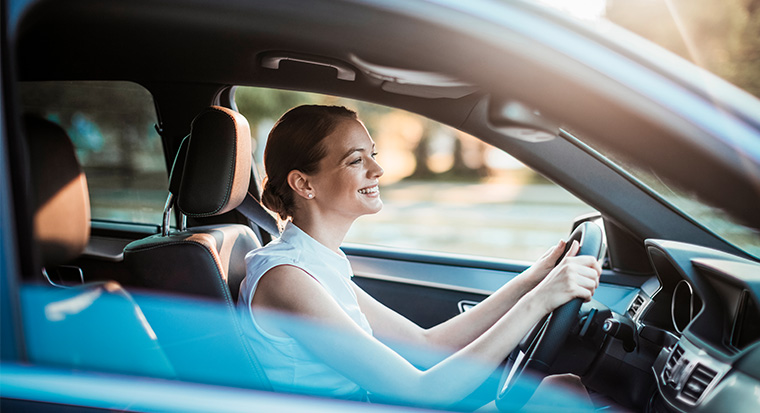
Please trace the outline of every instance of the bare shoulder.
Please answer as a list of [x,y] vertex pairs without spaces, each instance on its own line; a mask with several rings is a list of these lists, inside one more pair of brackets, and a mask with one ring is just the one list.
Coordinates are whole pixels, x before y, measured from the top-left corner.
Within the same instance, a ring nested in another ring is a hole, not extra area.
[[308,307],[321,295],[326,294],[317,281],[302,269],[291,265],[280,265],[268,270],[259,281],[251,305],[252,307],[298,313],[308,312]]

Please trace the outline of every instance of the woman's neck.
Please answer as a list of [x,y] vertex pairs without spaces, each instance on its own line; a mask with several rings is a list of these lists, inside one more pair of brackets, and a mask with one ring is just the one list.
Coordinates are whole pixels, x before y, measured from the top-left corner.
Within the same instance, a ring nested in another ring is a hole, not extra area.
[[334,220],[318,219],[315,217],[297,215],[293,217],[293,224],[313,238],[330,249],[338,253],[345,237],[352,223],[342,220]]

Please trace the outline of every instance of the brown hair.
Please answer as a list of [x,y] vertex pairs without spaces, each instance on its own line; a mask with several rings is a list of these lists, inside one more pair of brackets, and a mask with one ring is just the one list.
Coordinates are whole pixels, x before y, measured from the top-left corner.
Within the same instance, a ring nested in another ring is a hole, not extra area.
[[262,201],[265,206],[279,215],[284,220],[293,216],[295,207],[294,194],[287,181],[288,174],[295,169],[308,175],[317,172],[319,162],[326,156],[326,151],[322,142],[342,120],[350,119],[357,120],[356,112],[341,106],[304,105],[292,109],[282,115],[269,133],[264,154],[264,163],[266,174],[263,188]]

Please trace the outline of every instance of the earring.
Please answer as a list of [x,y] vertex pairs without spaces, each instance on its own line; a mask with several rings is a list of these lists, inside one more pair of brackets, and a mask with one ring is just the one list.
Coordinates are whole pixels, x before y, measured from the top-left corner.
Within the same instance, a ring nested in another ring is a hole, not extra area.
[[309,193],[308,196],[309,199],[311,199],[315,196],[311,193]]

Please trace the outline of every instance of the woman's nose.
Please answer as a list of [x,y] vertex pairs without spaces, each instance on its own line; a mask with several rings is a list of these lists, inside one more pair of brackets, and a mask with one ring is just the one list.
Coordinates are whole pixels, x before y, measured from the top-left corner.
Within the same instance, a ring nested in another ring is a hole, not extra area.
[[383,169],[375,159],[372,159],[371,167],[370,168],[368,172],[371,177],[376,177],[378,178],[384,174],[384,170]]

